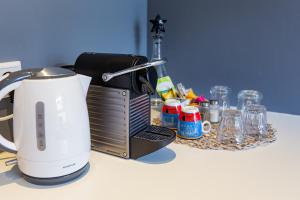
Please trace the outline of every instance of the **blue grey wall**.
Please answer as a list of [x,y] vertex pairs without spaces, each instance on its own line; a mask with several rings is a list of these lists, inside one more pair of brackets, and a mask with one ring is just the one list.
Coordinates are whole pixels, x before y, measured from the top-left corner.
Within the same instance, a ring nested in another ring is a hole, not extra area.
[[[211,86],[220,84],[230,86],[234,91],[233,101],[238,91],[245,88],[260,90],[264,95],[264,103],[269,110],[289,113],[300,114],[300,77],[300,0],[294,0],[184,0],[149,0],[148,5],[149,18],[153,18],[158,12],[167,19],[164,52],[169,61],[168,70],[174,81],[183,83],[189,87],[193,87],[196,91],[207,95]],[[151,42],[148,48],[148,54],[151,55]]]
[[52,66],[64,64],[73,64],[77,56],[84,51],[123,53],[146,54],[146,41],[147,27],[146,23],[147,17],[147,0],[28,0],[24,1],[16,0],[0,0],[0,61],[21,60],[25,68],[29,67]]

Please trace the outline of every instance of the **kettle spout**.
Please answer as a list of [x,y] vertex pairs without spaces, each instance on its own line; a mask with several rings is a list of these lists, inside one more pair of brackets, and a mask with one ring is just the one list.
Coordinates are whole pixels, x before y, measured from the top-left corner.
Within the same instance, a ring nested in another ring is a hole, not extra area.
[[86,98],[88,90],[91,80],[91,77],[79,74],[78,75],[78,76],[80,80],[83,90],[83,92]]

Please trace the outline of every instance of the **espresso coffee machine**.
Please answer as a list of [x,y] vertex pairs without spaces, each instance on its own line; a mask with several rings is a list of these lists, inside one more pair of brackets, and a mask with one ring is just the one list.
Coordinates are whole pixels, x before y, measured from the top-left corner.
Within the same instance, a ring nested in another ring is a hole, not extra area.
[[152,66],[161,64],[166,61],[159,61],[148,63],[147,57],[122,54],[84,53],[77,58],[73,70],[78,73],[93,77],[88,91],[87,100],[90,123],[92,149],[124,158],[131,158],[135,159],[155,151],[165,146],[174,141],[176,136],[174,131],[164,127],[154,126],[150,125],[151,106],[150,101],[150,95],[155,92],[157,77],[156,70]]

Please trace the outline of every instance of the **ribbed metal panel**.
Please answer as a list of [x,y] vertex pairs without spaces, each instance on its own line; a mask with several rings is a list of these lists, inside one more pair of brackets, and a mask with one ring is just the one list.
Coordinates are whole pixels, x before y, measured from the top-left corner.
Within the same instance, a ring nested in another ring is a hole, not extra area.
[[91,137],[92,149],[122,157],[129,158],[129,95],[129,91],[127,90],[118,89],[102,87],[102,86],[91,85],[88,92],[87,99],[88,108],[90,121]]
[[99,86],[91,85],[88,92],[87,99],[90,123],[92,149],[122,157],[129,158],[130,153],[129,150],[129,137],[143,130],[150,125],[150,97],[146,94],[130,100],[130,94],[129,90],[118,89]]
[[145,94],[134,99],[131,99],[130,102],[130,131],[129,129],[130,136],[134,135],[139,132],[143,130],[149,125],[150,125],[150,99],[149,95]]

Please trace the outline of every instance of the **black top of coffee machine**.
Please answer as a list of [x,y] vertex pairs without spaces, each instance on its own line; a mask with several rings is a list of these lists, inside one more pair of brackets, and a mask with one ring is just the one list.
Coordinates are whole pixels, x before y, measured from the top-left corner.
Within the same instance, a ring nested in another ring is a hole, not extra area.
[[153,93],[156,86],[157,78],[157,74],[155,68],[146,68],[128,73],[115,77],[111,80],[106,82],[102,79],[102,74],[107,72],[114,73],[134,66],[143,64],[147,63],[148,59],[146,57],[142,56],[126,54],[95,53],[82,53],[77,59],[75,63],[74,70],[78,73],[86,75],[92,77],[91,84],[96,85],[100,85],[105,87],[109,87],[122,89],[126,89],[130,90],[131,94],[131,98],[147,93]]

